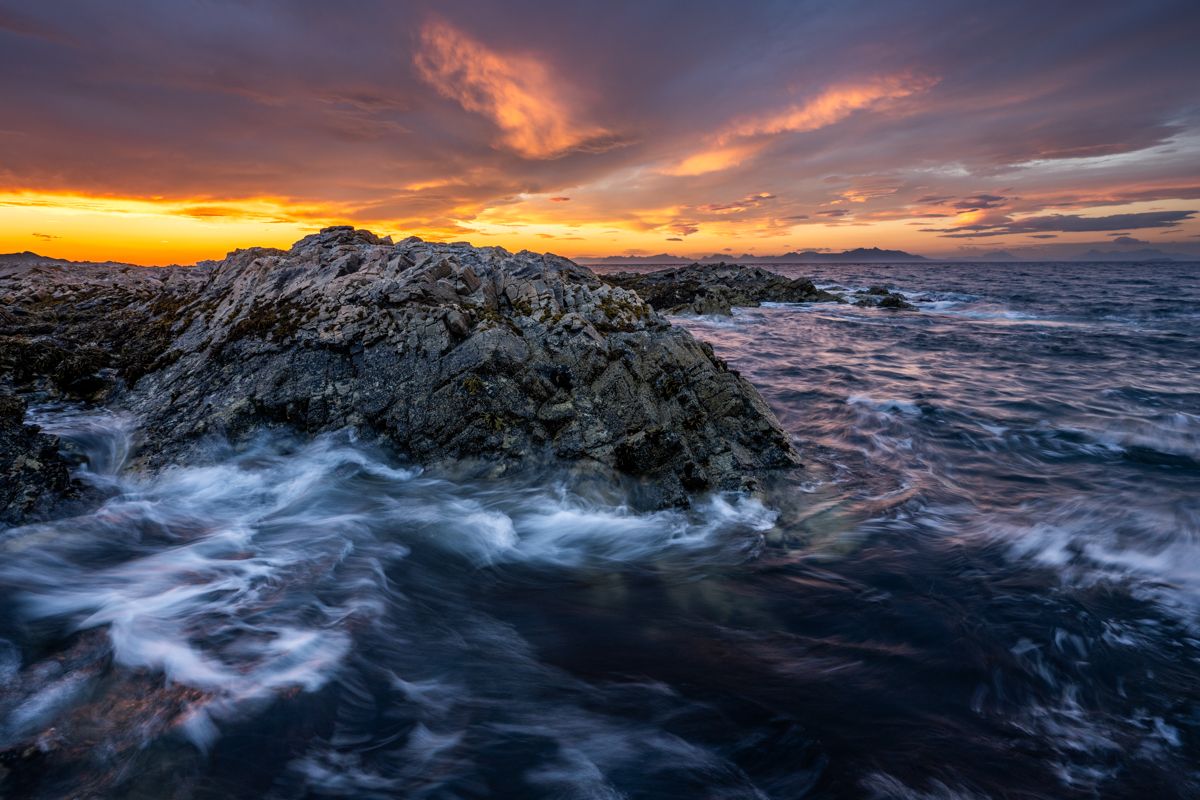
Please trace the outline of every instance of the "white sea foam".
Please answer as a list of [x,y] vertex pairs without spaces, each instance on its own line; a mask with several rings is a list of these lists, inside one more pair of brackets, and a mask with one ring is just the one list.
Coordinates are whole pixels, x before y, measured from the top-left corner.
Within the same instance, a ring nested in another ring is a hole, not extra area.
[[921,408],[915,401],[895,398],[877,398],[867,395],[851,395],[846,402],[851,405],[886,414],[897,413],[907,416],[920,416],[922,412]]
[[[106,628],[117,664],[161,672],[171,681],[206,691],[210,698],[189,713],[182,728],[200,747],[212,744],[220,721],[289,688],[315,692],[332,679],[353,649],[352,628],[371,624],[405,591],[387,578],[388,567],[409,558],[413,548],[435,548],[451,558],[445,563],[461,571],[518,564],[544,568],[605,568],[709,551],[729,539],[753,542],[775,522],[775,512],[745,496],[712,496],[692,509],[643,512],[580,497],[563,486],[499,486],[456,482],[389,465],[343,438],[329,435],[282,453],[267,442],[219,464],[174,467],[155,477],[116,479],[120,492],[93,513],[70,520],[11,531],[0,568],[0,583],[20,587],[18,615],[28,620],[61,620],[74,630]],[[38,536],[38,547],[19,546],[28,536]],[[129,436],[128,428],[113,427],[112,436]],[[112,445],[92,443],[101,452]]]

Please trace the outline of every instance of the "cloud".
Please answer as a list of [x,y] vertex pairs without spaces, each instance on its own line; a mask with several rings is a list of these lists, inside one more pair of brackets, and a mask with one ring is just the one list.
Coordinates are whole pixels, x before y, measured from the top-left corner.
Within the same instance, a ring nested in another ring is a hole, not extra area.
[[992,209],[1001,206],[1006,199],[1004,196],[985,194],[980,194],[964,198],[955,203],[955,208],[961,210],[972,211],[984,209]]
[[62,238],[61,236],[50,234],[35,232],[31,234],[34,237],[45,240],[53,240]]
[[684,241],[684,239],[680,237],[669,237],[665,240],[668,241],[680,242]]
[[532,57],[498,53],[444,21],[431,20],[422,27],[420,36],[421,46],[413,58],[419,74],[442,95],[456,101],[465,109],[488,117],[502,132],[501,141],[505,146],[529,159],[552,159],[573,151],[599,152],[621,145],[621,139],[605,128],[582,121],[569,99],[574,91],[552,78],[550,68]]
[[571,198],[567,196],[554,196],[549,199],[553,202],[568,202]]
[[954,238],[982,237],[1047,232],[1097,232],[1132,229],[1171,228],[1193,218],[1197,211],[1193,210],[1130,213],[1093,217],[1057,214],[1016,219],[1006,216],[995,222],[990,221],[939,230],[943,236]]
[[668,167],[664,170],[666,174],[677,176],[696,176],[726,170],[739,165],[747,161],[762,149],[761,144],[740,144],[742,145],[722,146],[701,150],[692,154],[675,164]]
[[792,105],[782,110],[747,118],[732,124],[718,136],[718,142],[724,143],[738,138],[812,131],[838,123],[859,110],[876,108],[890,101],[898,100],[928,89],[937,84],[937,80],[926,76],[896,75],[876,78],[863,83],[839,85],[828,88],[803,103]]
[[703,212],[718,214],[724,214],[737,213],[760,207],[765,204],[776,199],[776,195],[764,191],[746,196],[736,201],[729,203],[712,203],[700,205],[696,208]]
[[900,188],[899,182],[891,178],[871,176],[852,181],[852,185],[841,193],[842,199],[855,203],[863,203],[895,194]]
[[859,110],[875,108],[932,87],[937,81],[927,77],[902,75],[878,78],[858,84],[839,85],[826,89],[803,103],[789,106],[784,109],[742,119],[731,123],[711,138],[709,143],[665,168],[664,173],[679,176],[695,176],[727,170],[749,162],[764,149],[767,143],[763,138],[780,134],[814,131],[840,122]]
[[[816,15],[806,3],[735,4],[697,0],[687,14],[670,14],[655,3],[525,0],[510,3],[360,0],[353,15],[314,0],[285,3],[131,1],[102,4],[80,0],[22,4],[1,2],[0,82],[0,250],[27,247],[30,231],[54,231],[65,239],[45,245],[81,258],[118,254],[113,248],[146,238],[136,258],[163,261],[219,256],[230,246],[287,244],[296,229],[343,221],[387,232],[524,247],[544,242],[537,232],[585,236],[589,252],[655,249],[681,225],[697,229],[685,239],[695,251],[805,249],[817,239],[840,250],[867,243],[936,255],[980,232],[1001,237],[1013,224],[1054,214],[1090,217],[1200,207],[1200,53],[1188,35],[1200,22],[1200,4],[1173,0],[1093,4],[1086,24],[1031,0],[982,9],[940,0],[831,6]],[[1200,232],[1199,218],[1168,229],[1181,240]],[[1026,230],[1023,235],[1083,239],[1087,233]],[[746,201],[760,192],[777,196],[768,202]]]
[[1119,236],[1111,240],[1113,244],[1128,245],[1147,245],[1151,243],[1148,241],[1129,236]]

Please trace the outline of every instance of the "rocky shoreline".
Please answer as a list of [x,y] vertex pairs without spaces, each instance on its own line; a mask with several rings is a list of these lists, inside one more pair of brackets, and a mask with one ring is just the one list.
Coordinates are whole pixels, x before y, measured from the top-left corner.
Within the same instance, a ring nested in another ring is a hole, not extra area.
[[726,263],[710,264],[696,264],[647,272],[620,272],[601,275],[605,282],[636,292],[656,310],[666,314],[732,314],[732,307],[753,307],[765,302],[798,303],[827,302],[845,303],[844,297],[816,288],[808,279],[790,279],[760,268]]
[[[635,502],[650,508],[684,504],[698,491],[752,489],[767,472],[795,467],[800,461],[788,437],[754,388],[684,329],[673,326],[637,293],[558,256],[405,239],[396,243],[365,231],[338,226],[304,238],[287,251],[257,247],[192,267],[145,268],[108,264],[85,265],[40,260],[0,263],[0,367],[3,393],[109,405],[135,415],[146,443],[136,457],[135,466],[151,470],[201,457],[216,437],[237,443],[268,427],[311,435],[351,427],[417,464],[442,465],[474,461],[492,474],[536,464],[563,463],[575,472],[615,475],[632,485]],[[40,456],[52,450],[45,436],[9,426],[4,436]],[[718,273],[730,282],[729,302],[745,303],[749,284],[728,267]],[[794,294],[827,299],[809,285],[753,269]],[[46,477],[47,497],[59,485]]]
[[619,272],[601,273],[600,278],[610,284],[635,291],[656,310],[668,315],[731,315],[733,307],[756,307],[766,302],[779,303],[852,303],[857,306],[896,310],[917,310],[905,296],[880,285],[853,292],[852,299],[818,288],[807,278],[792,279],[758,267],[723,263],[697,263],[688,266],[674,267],[645,272]]

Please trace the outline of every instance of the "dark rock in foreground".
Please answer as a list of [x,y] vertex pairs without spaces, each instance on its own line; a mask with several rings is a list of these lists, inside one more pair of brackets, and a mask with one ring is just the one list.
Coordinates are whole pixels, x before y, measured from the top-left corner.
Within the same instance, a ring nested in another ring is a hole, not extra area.
[[798,463],[790,441],[753,387],[716,357],[709,346],[665,321],[634,292],[603,283],[589,270],[556,256],[408,239],[397,244],[351,228],[332,228],[302,240],[287,251],[258,248],[235,252],[221,262],[162,271],[147,268],[42,266],[0,286],[14,302],[14,316],[0,322],[0,334],[25,347],[48,346],[55,355],[13,383],[63,395],[110,370],[115,380],[95,390],[139,415],[147,444],[138,463],[153,468],[194,459],[211,433],[242,441],[267,425],[313,434],[348,427],[377,437],[420,464],[478,460],[499,467],[550,461],[569,462],[579,471],[614,469],[637,479],[641,504],[681,504],[695,490],[746,488],[762,471]]
[[59,455],[57,438],[40,433],[37,427],[24,424],[26,404],[16,396],[0,394],[0,527],[21,524],[45,514],[62,499],[73,493],[66,463]]
[[655,309],[668,314],[730,314],[734,306],[757,306],[764,302],[804,303],[809,302],[845,302],[840,296],[817,289],[808,279],[790,279],[757,267],[741,266],[734,264],[695,264],[643,273],[622,272],[603,275],[602,279],[610,284],[635,291]]
[[860,307],[871,307],[895,310],[917,310],[916,306],[907,301],[906,296],[898,292],[891,291],[884,286],[872,286],[868,290],[855,292],[856,298],[854,304]]

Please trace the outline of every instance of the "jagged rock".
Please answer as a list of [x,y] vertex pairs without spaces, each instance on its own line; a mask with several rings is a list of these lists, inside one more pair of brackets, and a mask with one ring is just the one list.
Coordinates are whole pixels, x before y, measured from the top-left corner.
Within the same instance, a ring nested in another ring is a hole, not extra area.
[[59,455],[57,438],[40,433],[38,427],[25,424],[26,405],[21,399],[12,395],[0,394],[0,527],[19,525],[44,515],[63,498],[73,493],[66,462]]
[[94,291],[125,316],[123,348],[147,354],[141,363],[122,356],[111,363],[119,377],[112,399],[140,417],[146,442],[138,463],[151,469],[196,457],[210,433],[238,440],[272,424],[312,434],[351,426],[423,464],[479,459],[498,466],[554,459],[634,476],[645,505],[681,504],[692,490],[745,488],[765,469],[793,466],[798,460],[788,438],[753,387],[686,331],[673,327],[633,292],[602,283],[590,270],[556,256],[408,239],[395,244],[365,231],[338,226],[305,238],[287,251],[255,248],[160,279],[152,270],[125,270],[98,291],[90,280],[68,288],[53,270],[26,281],[23,296],[32,292],[49,304],[56,339],[84,344],[100,324],[58,307]]
[[840,296],[818,289],[808,279],[790,279],[757,267],[741,266],[734,264],[695,264],[643,273],[621,272],[601,275],[605,282],[635,291],[655,309],[668,314],[730,314],[733,306],[757,306],[764,302],[845,302]]
[[205,282],[206,267],[145,268],[126,264],[77,262],[41,258],[28,253],[0,257],[0,386],[45,398],[102,400],[112,388],[118,372],[131,381],[160,366],[158,359],[175,338],[177,320],[173,312]]
[[917,310],[916,306],[908,302],[906,296],[898,292],[894,292],[883,286],[873,286],[868,289],[855,292],[856,298],[854,305],[861,307],[872,307],[895,310]]

